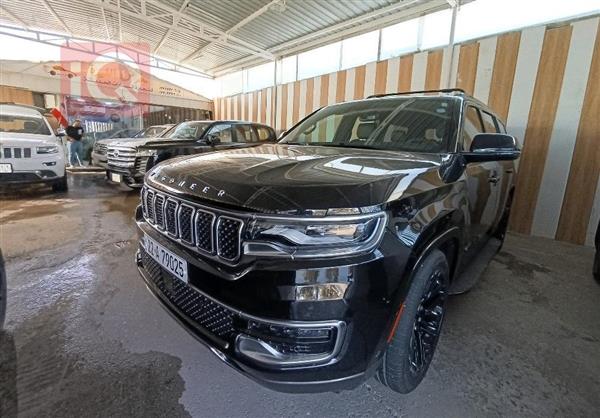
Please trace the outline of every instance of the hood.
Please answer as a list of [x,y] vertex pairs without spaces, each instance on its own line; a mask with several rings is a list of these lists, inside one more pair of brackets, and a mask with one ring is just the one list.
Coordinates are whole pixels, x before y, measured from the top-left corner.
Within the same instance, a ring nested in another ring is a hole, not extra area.
[[402,196],[433,188],[442,183],[438,171],[441,156],[429,154],[419,154],[333,147],[282,145],[275,144],[174,159],[156,166],[147,176],[148,184],[173,194],[196,200],[212,201],[220,204],[270,213],[299,213],[303,211],[336,208],[353,208],[379,205]]
[[200,144],[201,143],[195,140],[185,139],[176,139],[154,138],[149,139],[144,145],[143,143],[142,149],[149,150],[155,150],[159,151],[165,149],[170,148],[187,147]]
[[[114,139],[104,140],[99,142],[105,143],[109,146],[118,146],[136,148],[145,145],[147,142],[158,139],[156,138],[116,138]],[[109,142],[103,142],[107,140]]]
[[56,137],[52,135],[26,134],[22,133],[0,132],[0,144],[13,146],[26,147],[49,145],[59,145],[60,141]]

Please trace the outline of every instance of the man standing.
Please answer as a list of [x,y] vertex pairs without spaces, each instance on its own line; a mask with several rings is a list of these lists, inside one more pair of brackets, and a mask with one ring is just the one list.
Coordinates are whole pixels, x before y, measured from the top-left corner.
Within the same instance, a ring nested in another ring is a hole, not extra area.
[[73,124],[68,126],[66,130],[66,133],[70,142],[69,149],[70,161],[71,167],[76,165],[81,166],[83,157],[82,152],[83,151],[82,138],[84,130],[79,119],[76,119]]

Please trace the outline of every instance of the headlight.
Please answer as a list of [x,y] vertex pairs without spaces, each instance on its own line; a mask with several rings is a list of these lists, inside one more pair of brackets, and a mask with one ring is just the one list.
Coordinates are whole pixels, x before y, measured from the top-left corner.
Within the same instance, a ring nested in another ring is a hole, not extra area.
[[141,157],[150,157],[156,155],[156,151],[154,150],[148,150],[142,149],[144,150],[138,150],[136,154]]
[[244,241],[246,254],[263,255],[274,255],[297,257],[332,256],[348,255],[363,252],[372,249],[380,239],[385,225],[385,214],[381,212],[367,215],[312,218],[294,218],[260,217],[251,221]]
[[37,147],[36,150],[38,154],[49,154],[58,153],[58,146],[40,146],[42,147]]

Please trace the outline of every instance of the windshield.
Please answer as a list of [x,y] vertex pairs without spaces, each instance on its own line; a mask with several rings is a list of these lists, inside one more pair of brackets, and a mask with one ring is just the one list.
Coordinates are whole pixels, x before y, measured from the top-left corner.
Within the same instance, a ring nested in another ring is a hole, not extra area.
[[135,138],[149,138],[160,137],[163,132],[167,130],[167,127],[163,126],[151,126],[137,133],[134,137]]
[[288,133],[280,143],[327,146],[345,146],[349,147],[414,152],[438,153],[448,151],[452,127],[452,109],[454,98],[437,97],[391,97],[344,103],[323,108],[302,122]]
[[35,117],[16,115],[0,115],[0,132],[47,135],[51,134],[47,125],[41,117]]
[[186,139],[195,140],[200,138],[203,134],[207,128],[212,122],[210,121],[208,122],[184,122],[172,128],[169,132],[169,134],[165,136],[170,139]]

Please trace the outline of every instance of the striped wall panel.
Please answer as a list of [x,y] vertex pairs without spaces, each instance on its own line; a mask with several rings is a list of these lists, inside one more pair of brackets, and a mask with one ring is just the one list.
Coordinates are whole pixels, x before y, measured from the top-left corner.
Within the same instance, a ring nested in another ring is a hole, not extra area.
[[443,48],[411,54],[244,94],[215,99],[215,117],[222,119],[241,119],[264,122],[281,131],[289,128],[314,110],[326,105],[383,93],[452,87],[462,88],[495,109],[506,121],[509,132],[517,137],[523,148],[510,227],[515,232],[553,238],[578,244],[591,244],[600,216],[600,101],[600,54],[599,17],[594,17],[561,25],[535,27],[469,42],[452,48]]

